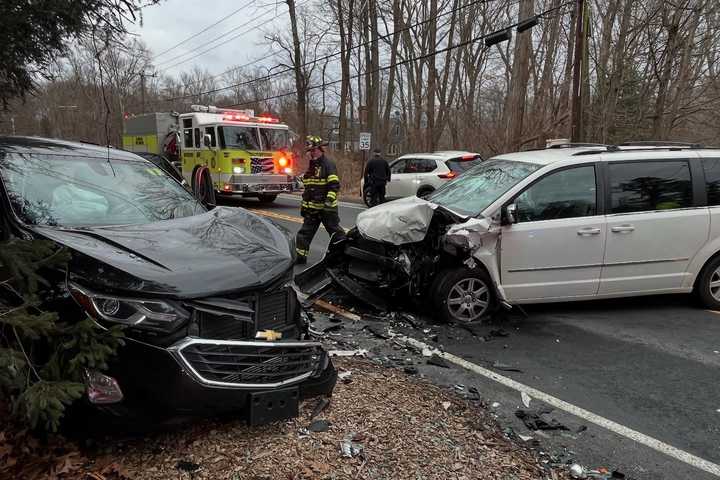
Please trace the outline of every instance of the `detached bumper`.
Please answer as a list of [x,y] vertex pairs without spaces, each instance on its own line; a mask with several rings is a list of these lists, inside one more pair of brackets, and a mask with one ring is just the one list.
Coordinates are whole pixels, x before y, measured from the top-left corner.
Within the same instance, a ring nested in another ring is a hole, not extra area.
[[331,395],[336,382],[337,373],[325,351],[316,342],[269,342],[205,340],[186,338],[167,349],[150,346],[130,340],[108,374],[116,378],[125,397],[121,403],[101,407],[115,415],[133,418],[151,418],[193,415],[216,415],[226,413],[245,415],[249,413],[250,399],[253,394],[297,388],[301,399],[319,395]]

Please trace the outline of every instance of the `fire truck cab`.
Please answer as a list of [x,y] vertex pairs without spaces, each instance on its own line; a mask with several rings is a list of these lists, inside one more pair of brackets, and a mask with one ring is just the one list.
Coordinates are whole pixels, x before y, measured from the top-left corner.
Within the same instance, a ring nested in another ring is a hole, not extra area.
[[[279,193],[293,192],[295,163],[290,148],[291,141],[289,127],[276,118],[266,115],[256,116],[252,110],[234,110],[211,106],[191,105],[191,112],[179,114],[176,118],[177,124],[175,128],[182,172],[185,179],[191,184],[196,169],[201,166],[208,167],[216,191],[220,194],[256,197],[263,202],[273,202]],[[131,131],[136,135],[140,134],[132,128],[143,116],[126,119],[125,130],[126,137]],[[123,142],[133,151],[137,143],[132,137]]]

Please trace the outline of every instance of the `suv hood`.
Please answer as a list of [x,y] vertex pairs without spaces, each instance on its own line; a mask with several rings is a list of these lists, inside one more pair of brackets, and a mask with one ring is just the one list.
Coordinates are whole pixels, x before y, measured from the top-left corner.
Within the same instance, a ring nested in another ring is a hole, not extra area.
[[215,295],[225,292],[261,287],[277,278],[291,268],[293,260],[292,245],[287,235],[273,223],[241,208],[219,207],[206,213],[189,217],[140,225],[82,228],[34,227],[35,233],[70,249],[73,253],[70,268],[70,278],[91,288],[147,294],[161,294],[187,298]]

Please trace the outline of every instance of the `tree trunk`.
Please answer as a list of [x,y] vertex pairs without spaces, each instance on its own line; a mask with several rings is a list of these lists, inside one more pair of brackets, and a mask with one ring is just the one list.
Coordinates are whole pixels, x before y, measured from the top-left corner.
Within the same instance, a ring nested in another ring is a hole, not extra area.
[[[397,60],[398,47],[400,38],[400,33],[393,34],[390,56],[390,65],[387,89],[381,131],[380,147],[387,151],[390,131],[390,117],[392,110],[395,91],[395,83],[396,69],[395,64]],[[402,15],[402,9],[401,0],[393,0],[393,31],[396,32],[403,26]]]
[[[508,151],[518,151],[522,143],[523,123],[525,110],[527,87],[529,79],[529,59],[531,52],[531,29],[517,34],[513,64],[511,85],[509,95],[506,138],[505,146]],[[519,12],[519,20],[526,19],[533,15],[534,5],[534,0],[521,0]]]
[[[437,86],[436,85],[437,76],[436,55],[432,55],[427,58],[428,72],[428,82],[426,96],[426,105],[427,127],[425,134],[427,150],[431,152],[435,150],[435,121],[436,93]],[[437,36],[437,24],[438,0],[430,0],[430,7],[429,18],[433,20],[428,25],[428,53],[432,52],[436,50]]]
[[297,92],[296,99],[296,111],[298,126],[298,133],[300,137],[300,141],[304,143],[307,133],[307,124],[306,126],[307,117],[306,113],[307,107],[307,98],[306,81],[302,69],[302,59],[300,42],[297,23],[295,0],[285,0],[288,6],[293,40],[293,66],[295,77],[295,83]]

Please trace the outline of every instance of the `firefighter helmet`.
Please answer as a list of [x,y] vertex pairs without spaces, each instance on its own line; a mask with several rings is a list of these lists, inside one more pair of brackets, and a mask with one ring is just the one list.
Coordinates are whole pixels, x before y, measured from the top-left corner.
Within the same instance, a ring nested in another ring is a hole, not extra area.
[[306,150],[310,151],[311,150],[317,148],[321,148],[328,145],[328,143],[324,141],[321,137],[310,135],[306,137]]

